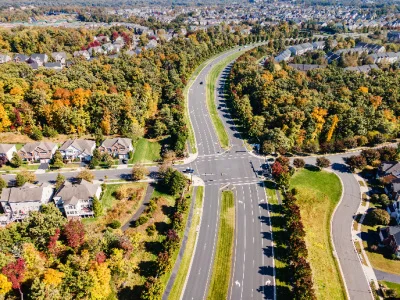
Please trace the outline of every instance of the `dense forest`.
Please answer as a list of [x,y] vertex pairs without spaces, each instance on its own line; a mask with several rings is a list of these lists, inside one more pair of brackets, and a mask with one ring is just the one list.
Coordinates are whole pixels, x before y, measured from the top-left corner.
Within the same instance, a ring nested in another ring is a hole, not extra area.
[[270,60],[266,61],[265,66],[261,66],[257,61],[260,56],[255,50],[241,56],[234,65],[231,71],[230,80],[231,96],[236,113],[251,140],[262,142],[262,149],[266,154],[277,151],[284,153],[288,151],[299,152],[334,152],[369,144],[377,144],[397,137],[399,130],[398,120],[400,112],[399,100],[400,94],[400,71],[389,71],[375,70],[368,75],[360,73],[345,71],[339,67],[330,66],[324,69],[316,69],[306,73],[294,70],[285,64],[279,65]]

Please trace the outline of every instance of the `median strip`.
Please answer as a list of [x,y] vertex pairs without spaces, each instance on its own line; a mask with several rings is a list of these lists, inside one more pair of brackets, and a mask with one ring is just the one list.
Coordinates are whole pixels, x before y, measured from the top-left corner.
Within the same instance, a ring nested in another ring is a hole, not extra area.
[[231,271],[233,250],[234,236],[235,216],[234,197],[232,191],[222,191],[221,209],[219,225],[218,238],[215,257],[214,261],[211,281],[207,299],[212,300],[227,299]]
[[243,51],[233,53],[215,65],[211,70],[207,76],[206,81],[206,91],[207,105],[212,122],[217,134],[221,147],[225,149],[229,147],[229,138],[223,123],[218,114],[218,113],[215,101],[215,85],[219,75],[228,64],[232,61],[238,58],[243,52]]

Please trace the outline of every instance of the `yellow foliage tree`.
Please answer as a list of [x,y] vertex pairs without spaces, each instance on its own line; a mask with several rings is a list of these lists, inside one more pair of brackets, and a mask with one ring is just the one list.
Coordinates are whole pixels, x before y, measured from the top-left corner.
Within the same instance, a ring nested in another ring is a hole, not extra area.
[[6,111],[5,110],[3,105],[1,103],[0,106],[0,132],[2,132],[6,130],[11,124],[11,123],[8,116]]
[[39,276],[43,273],[44,269],[45,262],[39,251],[37,250],[36,249],[32,243],[25,243],[22,248],[22,256],[25,262],[26,267],[26,271],[24,279],[26,280],[31,279],[33,279]]
[[358,90],[363,93],[367,94],[368,92],[368,87],[362,86],[358,89]]
[[332,124],[327,134],[327,139],[325,139],[329,142],[331,139],[335,129],[336,129],[339,119],[338,119],[337,115],[334,115],[332,119]]
[[315,120],[316,126],[315,130],[312,135],[312,139],[315,140],[315,139],[319,134],[322,130],[323,126],[325,122],[325,117],[327,114],[327,110],[323,108],[317,107],[316,106],[311,114],[311,115],[314,119]]
[[106,110],[104,114],[103,120],[102,120],[100,125],[102,130],[103,134],[108,135],[110,134],[111,130],[111,121],[109,112]]
[[90,90],[85,90],[81,88],[79,88],[72,92],[72,104],[78,107],[83,107],[87,102],[91,94]]
[[57,270],[49,268],[49,269],[46,270],[44,274],[43,282],[47,285],[57,286],[60,285],[65,274]]
[[370,101],[374,108],[376,109],[381,105],[382,101],[382,97],[380,96],[371,96],[370,99]]
[[12,283],[9,281],[8,280],[6,276],[2,274],[0,274],[0,295],[4,295],[11,291],[12,287]]
[[100,264],[96,263],[93,268],[89,270],[89,275],[92,277],[93,283],[92,287],[90,289],[90,299],[106,299],[111,293],[111,289],[110,285],[111,275],[110,269],[108,267],[107,263]]

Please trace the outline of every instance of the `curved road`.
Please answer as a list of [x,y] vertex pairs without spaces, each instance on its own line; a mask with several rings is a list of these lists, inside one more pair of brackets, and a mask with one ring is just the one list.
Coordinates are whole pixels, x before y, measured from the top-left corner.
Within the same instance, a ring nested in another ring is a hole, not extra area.
[[[271,229],[265,192],[261,181],[256,174],[262,162],[259,158],[254,157],[247,152],[237,132],[226,107],[222,107],[220,113],[229,135],[231,148],[227,152],[221,148],[206,105],[206,86],[200,82],[206,82],[206,77],[212,66],[236,51],[232,50],[216,58],[205,67],[194,82],[189,91],[189,111],[197,143],[198,157],[190,166],[195,170],[195,174],[203,179],[205,183],[205,193],[202,216],[197,245],[187,283],[181,299],[206,299],[212,272],[217,240],[220,206],[220,189],[226,186],[234,191],[235,195],[236,219],[236,231],[235,248],[229,293],[229,299],[274,299],[274,281],[272,239]],[[223,95],[219,91],[225,80],[224,75],[219,77],[217,87],[218,101],[221,101],[221,106],[225,106]]]

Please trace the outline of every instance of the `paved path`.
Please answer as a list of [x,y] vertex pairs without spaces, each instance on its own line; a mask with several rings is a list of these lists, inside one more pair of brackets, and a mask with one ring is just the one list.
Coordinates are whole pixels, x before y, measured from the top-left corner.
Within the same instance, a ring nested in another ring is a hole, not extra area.
[[124,231],[131,227],[133,227],[135,222],[140,216],[147,207],[153,193],[155,185],[155,183],[149,183],[147,187],[145,196],[143,202],[139,208],[130,219],[130,220],[125,223],[122,227],[122,231]]
[[167,300],[171,291],[172,288],[175,281],[176,276],[179,270],[180,264],[185,251],[188,237],[192,222],[194,208],[197,200],[196,198],[197,186],[194,186],[192,193],[192,197],[189,215],[187,221],[183,239],[182,242],[179,253],[167,285],[162,298],[163,300]]
[[400,284],[400,275],[397,275],[381,271],[374,269],[375,274],[377,278],[377,280],[383,280]]

